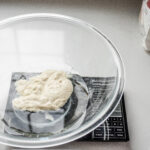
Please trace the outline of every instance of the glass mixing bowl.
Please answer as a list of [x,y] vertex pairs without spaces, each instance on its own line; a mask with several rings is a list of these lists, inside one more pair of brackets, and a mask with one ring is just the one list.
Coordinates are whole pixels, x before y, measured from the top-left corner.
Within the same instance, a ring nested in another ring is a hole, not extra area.
[[[79,138],[85,135],[93,130],[105,121],[111,114],[118,104],[123,92],[124,82],[124,74],[122,61],[117,51],[109,39],[97,29],[91,25],[81,20],[66,16],[55,14],[28,14],[10,18],[0,22],[0,90],[0,143],[12,146],[32,148],[50,147],[70,142]],[[62,70],[66,71],[69,75],[74,87],[74,92],[64,107],[57,111],[32,112],[16,110],[12,108],[12,100],[16,95],[14,82],[23,78],[27,79],[32,76],[49,69]]]

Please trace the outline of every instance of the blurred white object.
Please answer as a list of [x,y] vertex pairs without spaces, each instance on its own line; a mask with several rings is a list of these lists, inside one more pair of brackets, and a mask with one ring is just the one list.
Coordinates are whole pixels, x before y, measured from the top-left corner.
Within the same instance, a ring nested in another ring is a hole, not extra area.
[[146,51],[150,51],[150,0],[143,0],[143,1],[140,17],[140,22],[142,27],[142,31],[144,36],[143,41],[143,46]]

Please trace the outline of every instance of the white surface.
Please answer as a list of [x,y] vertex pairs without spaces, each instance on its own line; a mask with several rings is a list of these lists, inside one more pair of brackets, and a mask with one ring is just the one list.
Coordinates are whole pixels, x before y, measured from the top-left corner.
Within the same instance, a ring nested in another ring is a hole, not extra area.
[[[125,98],[128,120],[129,129],[130,135],[130,142],[126,143],[100,143],[75,142],[58,147],[53,149],[73,149],[78,150],[82,149],[109,150],[150,150],[150,116],[149,118],[150,94],[149,90],[150,88],[150,55],[143,51],[141,43],[141,37],[138,22],[138,18],[141,2],[140,0],[75,0],[29,0],[9,0],[11,1],[6,0],[4,1],[0,1],[0,19],[16,15],[25,13],[42,12],[49,12],[58,13],[75,17],[85,20],[99,28],[103,32],[110,38],[118,49],[123,59],[126,71],[126,77]],[[14,149],[9,147],[0,145],[2,149]]]

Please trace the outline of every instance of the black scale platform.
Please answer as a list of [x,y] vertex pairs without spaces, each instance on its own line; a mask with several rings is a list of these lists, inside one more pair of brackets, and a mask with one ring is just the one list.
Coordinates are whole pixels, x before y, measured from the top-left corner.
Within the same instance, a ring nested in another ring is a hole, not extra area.
[[[129,139],[129,137],[127,123],[126,113],[125,109],[124,96],[122,96],[121,100],[118,106],[111,116],[101,125],[96,129],[92,132],[84,137],[78,140],[79,141],[117,141],[115,142],[128,141]],[[109,89],[114,82],[114,78],[112,77],[105,78],[93,77],[83,77],[83,78],[86,83],[88,88],[92,88],[94,92],[92,97],[91,98],[91,99],[96,101],[98,96],[97,94],[101,94],[99,91],[97,93],[97,89],[98,91],[100,87],[102,87],[102,89],[109,90]],[[6,108],[7,110],[7,106],[10,109],[11,100],[10,95],[15,92],[13,91],[12,90],[12,85],[18,80],[23,78],[24,79],[28,78],[29,76],[33,76],[33,74],[25,73],[13,73],[12,76],[10,91],[8,101]],[[7,124],[7,118],[11,117],[13,110],[12,110],[10,114],[7,111],[4,116],[5,124]]]

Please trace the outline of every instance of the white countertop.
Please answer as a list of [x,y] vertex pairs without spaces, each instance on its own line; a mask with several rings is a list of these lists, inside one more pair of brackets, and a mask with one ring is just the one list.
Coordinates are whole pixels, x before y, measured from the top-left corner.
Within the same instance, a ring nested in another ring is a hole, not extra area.
[[[124,62],[126,73],[125,101],[126,105],[130,138],[130,142],[124,143],[115,143],[91,142],[93,143],[85,142],[75,142],[61,146],[48,149],[66,150],[64,149],[79,150],[84,149],[89,150],[93,149],[98,150],[98,149],[103,150],[150,150],[150,120],[149,116],[150,110],[149,108],[150,104],[150,55],[143,50],[141,44],[141,38],[139,26],[138,21],[138,17],[141,4],[141,0],[0,0],[0,20],[8,17],[26,13],[45,12],[49,12],[62,14],[71,16],[79,18],[84,20],[94,25],[98,28],[109,37],[117,48],[121,55]],[[0,144],[1,149],[13,149],[13,148],[1,145]]]

